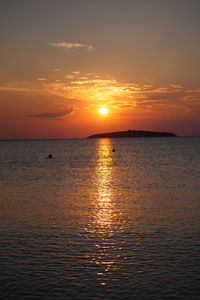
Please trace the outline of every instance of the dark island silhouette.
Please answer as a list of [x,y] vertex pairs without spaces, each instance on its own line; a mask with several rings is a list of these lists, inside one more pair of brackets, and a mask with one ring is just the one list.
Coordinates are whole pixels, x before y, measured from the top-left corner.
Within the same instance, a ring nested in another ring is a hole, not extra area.
[[87,138],[130,138],[147,137],[176,137],[176,134],[167,132],[156,132],[150,131],[132,130],[127,130],[129,131],[124,131],[105,133],[101,133],[92,135]]

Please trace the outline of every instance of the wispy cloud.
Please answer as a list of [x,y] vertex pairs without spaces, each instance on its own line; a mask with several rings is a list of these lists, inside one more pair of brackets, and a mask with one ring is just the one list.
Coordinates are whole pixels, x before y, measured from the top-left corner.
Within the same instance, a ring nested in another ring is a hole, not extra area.
[[92,51],[94,50],[94,46],[80,43],[63,42],[49,42],[48,45],[53,47],[60,48],[64,48],[65,50],[76,49],[83,49],[88,51]]
[[186,115],[194,112],[200,109],[200,88],[189,90],[180,84],[176,82],[166,86],[161,86],[153,82],[149,83],[140,84],[132,82],[122,82],[116,79],[107,76],[103,77],[93,73],[83,73],[79,71],[75,71],[65,75],[63,79],[57,80],[40,81],[45,90],[52,95],[63,97],[67,101],[69,105],[77,105],[78,108],[93,110],[102,105],[106,105],[117,112],[130,114],[131,112],[142,116],[147,115],[150,113],[160,115],[164,114],[173,115]]
[[1,86],[0,87],[0,92],[4,92],[4,91],[6,92],[28,94],[32,94],[30,95],[37,94],[42,94],[46,93],[40,88],[28,87],[18,86],[14,84],[7,84],[9,85]]
[[46,81],[48,79],[46,78],[40,77],[36,79],[39,81]]
[[51,112],[39,114],[35,114],[29,115],[29,117],[38,118],[58,118],[63,117],[67,115],[69,115],[73,112],[73,108],[71,106],[70,108],[57,112]]

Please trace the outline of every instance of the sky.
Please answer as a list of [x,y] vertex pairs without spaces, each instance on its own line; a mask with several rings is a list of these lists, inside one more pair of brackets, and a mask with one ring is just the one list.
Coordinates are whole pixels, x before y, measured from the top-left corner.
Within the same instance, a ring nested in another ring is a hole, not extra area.
[[[0,0],[0,34],[1,38],[0,55],[0,139],[83,138],[96,133],[134,129],[172,132],[182,136],[200,135],[200,0],[41,0]],[[99,115],[99,109],[105,107],[109,110],[107,115]]]

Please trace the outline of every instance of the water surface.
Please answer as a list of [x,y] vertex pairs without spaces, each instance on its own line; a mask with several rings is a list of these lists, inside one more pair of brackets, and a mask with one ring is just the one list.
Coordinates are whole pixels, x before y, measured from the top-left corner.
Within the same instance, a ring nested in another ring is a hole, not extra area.
[[[62,140],[42,141],[14,141],[0,142],[1,168],[0,179],[1,217],[1,251],[3,259],[0,276],[2,283],[0,290],[4,299],[72,299],[200,299],[199,280],[200,242],[199,244],[200,214],[199,204],[200,196],[200,138],[139,138],[133,139]],[[50,153],[54,154],[52,159],[46,159]],[[112,152],[113,147],[116,151]]]

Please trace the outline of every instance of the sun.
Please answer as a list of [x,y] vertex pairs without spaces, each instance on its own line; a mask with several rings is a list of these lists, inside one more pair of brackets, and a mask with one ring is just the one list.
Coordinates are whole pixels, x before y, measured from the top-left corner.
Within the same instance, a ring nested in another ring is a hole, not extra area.
[[108,113],[108,109],[106,107],[102,107],[99,109],[99,113],[102,115],[107,115]]

